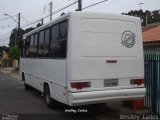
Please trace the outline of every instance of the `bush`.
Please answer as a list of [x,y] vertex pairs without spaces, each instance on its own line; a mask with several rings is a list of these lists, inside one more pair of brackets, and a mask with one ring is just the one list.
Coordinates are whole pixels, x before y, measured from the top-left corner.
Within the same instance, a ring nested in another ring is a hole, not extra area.
[[20,48],[19,50],[18,46],[13,46],[15,47],[10,47],[9,50],[9,56],[11,60],[18,59],[19,59],[20,55]]

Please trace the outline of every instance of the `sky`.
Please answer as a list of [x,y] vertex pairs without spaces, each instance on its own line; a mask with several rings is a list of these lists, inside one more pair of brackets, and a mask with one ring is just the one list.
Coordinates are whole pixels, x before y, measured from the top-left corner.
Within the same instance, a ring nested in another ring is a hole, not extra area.
[[[12,30],[13,29],[17,27],[17,23],[14,21],[18,21],[18,17],[17,14],[21,12],[21,27],[24,29],[28,27],[35,27],[37,23],[35,23],[29,26],[29,24],[42,18],[49,15],[49,5],[50,1],[54,2],[53,3],[53,12],[54,12],[67,5],[72,3],[76,1],[76,0],[0,0],[0,46],[4,46],[2,45],[8,46],[9,40],[10,35]],[[160,0],[109,0],[105,2],[89,8],[82,11],[102,12],[118,14],[130,12],[128,11],[133,10],[139,10],[141,6],[137,4],[141,3],[145,3],[141,5],[142,10],[149,10],[151,11],[156,10],[160,10]],[[74,5],[58,13],[53,15],[53,19],[58,17],[62,12],[71,12],[75,11],[76,8],[77,10],[77,4]],[[104,0],[82,0],[82,6],[83,8],[89,5]],[[49,17],[44,20],[44,24],[45,23],[49,22]],[[3,14],[7,14],[14,17],[12,17],[6,16]]]

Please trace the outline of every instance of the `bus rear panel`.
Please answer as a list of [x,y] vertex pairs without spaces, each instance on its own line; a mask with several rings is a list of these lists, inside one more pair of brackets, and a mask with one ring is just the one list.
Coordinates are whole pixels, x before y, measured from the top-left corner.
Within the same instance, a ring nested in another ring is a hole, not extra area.
[[70,24],[71,34],[68,42],[73,43],[68,45],[67,68],[67,81],[68,97],[69,105],[80,105],[98,103],[110,101],[119,101],[135,99],[142,99],[145,95],[146,91],[144,87],[144,69],[143,52],[142,43],[140,19],[132,17],[128,17],[120,15],[101,14],[95,13],[86,14],[82,13],[77,14],[72,14],[70,18]]

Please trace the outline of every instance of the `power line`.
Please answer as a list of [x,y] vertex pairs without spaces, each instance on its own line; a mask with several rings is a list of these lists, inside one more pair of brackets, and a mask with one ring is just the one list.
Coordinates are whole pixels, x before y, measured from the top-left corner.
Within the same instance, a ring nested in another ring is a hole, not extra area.
[[[79,1],[74,1],[74,2],[68,5],[67,5],[64,7],[52,13],[52,15],[53,15],[71,6],[77,3]],[[39,22],[43,19],[45,19],[51,16],[49,15],[46,16],[40,19],[30,23],[31,24],[29,24],[22,26],[23,27],[21,28],[26,27]]]
[[44,8],[44,4],[43,6],[35,7],[37,8],[30,10],[33,12],[27,12],[29,11],[23,13],[27,14],[30,13],[28,14],[34,13],[38,13],[36,12],[40,13],[40,11]]
[[27,22],[30,22],[25,18],[22,14],[22,18]]
[[[44,6],[45,6],[45,9],[46,9],[47,6],[46,6],[46,4],[45,5],[43,5],[43,7],[37,7],[37,8],[32,10],[32,12],[30,13],[31,14],[31,17],[28,18],[33,18],[34,17],[35,18],[35,16],[38,17],[42,16],[42,14],[45,14],[46,12],[44,13]],[[54,6],[56,6],[57,7],[57,3],[58,3],[58,5],[61,5],[61,6],[66,3],[71,1],[71,0],[67,0],[65,1],[65,0],[61,0],[57,2],[55,1],[56,3],[54,3]],[[47,11],[49,11],[49,8],[47,8],[48,9]],[[53,1],[53,0],[52,0]],[[45,10],[46,11],[46,10]],[[26,12],[25,12],[26,13]],[[28,13],[28,12],[27,13]]]
[[[23,13],[28,14],[29,14],[30,17],[27,18],[32,19],[34,18],[34,20],[38,19],[44,14],[45,14],[44,11],[44,4],[42,7],[42,5],[38,7],[35,7],[37,8],[30,10],[32,11],[26,12]],[[27,19],[25,20],[27,23],[31,23],[31,21]],[[46,4],[45,3],[45,5],[46,5]],[[35,19],[35,18],[36,18],[37,19]]]
[[0,41],[1,42],[9,41],[6,39],[9,37],[6,37],[6,38]]
[[[11,31],[7,33],[2,36],[0,36],[0,43],[2,43],[6,41],[10,42],[9,41],[9,39],[11,32]],[[7,43],[7,45],[8,45],[8,44]]]
[[7,39],[11,36],[7,36],[4,38],[0,38],[0,42],[8,41],[10,39]]
[[[62,5],[62,2],[64,5],[64,0],[61,0],[57,2],[56,5]],[[69,2],[69,0],[66,1]],[[65,3],[66,3],[66,2],[65,1]]]
[[[74,2],[70,4],[65,6],[66,7],[61,8],[51,14],[53,15],[71,6],[77,3],[78,1],[77,0],[75,1]],[[42,18],[43,19],[45,19],[49,17],[51,15],[47,15],[47,16],[41,18],[41,19],[37,20],[26,25],[21,26],[24,27],[26,27],[36,23],[40,22]],[[85,7],[82,9],[86,9],[94,6],[102,3],[107,1],[109,0],[104,0],[99,2],[98,2]],[[30,22],[23,16],[22,16],[25,21],[28,22]],[[67,2],[69,2],[68,0]],[[62,0],[61,1],[62,3]],[[60,4],[60,1],[59,2]],[[65,2],[66,4],[66,1]],[[15,16],[15,15],[14,14],[14,16]]]
[[[58,10],[52,13],[52,15],[53,15],[69,7],[77,3],[79,1],[74,1],[74,2]],[[43,18],[44,19],[50,16],[51,15],[48,15]]]
[[8,17],[1,19],[0,20],[1,21],[9,19],[12,17],[18,16],[16,15],[18,14]]
[[16,25],[7,25],[5,26],[4,25],[0,26],[0,27],[2,30],[6,28],[14,27]]
[[[91,1],[89,0],[85,0],[85,4],[87,5],[90,4]],[[98,1],[96,0],[92,0],[93,3]]]
[[[59,9],[53,13],[51,14],[53,15],[71,6],[77,3],[79,1],[74,1],[74,2],[68,5],[64,6],[64,7]],[[10,37],[9,36],[5,37],[7,35],[11,33],[12,32],[9,32],[4,35],[2,36],[1,37],[0,39],[4,39],[0,41],[1,42],[3,42],[7,40],[6,38]],[[26,27],[41,21],[41,19],[39,20],[37,20],[26,25],[25,25],[21,27]],[[48,15],[42,18],[43,19],[48,18],[50,15]],[[0,21],[5,20],[10,18],[9,16],[8,18],[2,19]],[[29,20],[25,19],[24,15],[23,18],[23,20],[24,18],[26,22],[27,21]],[[12,16],[13,17],[16,15]],[[65,1],[65,3],[66,3],[66,2]]]
[[1,36],[0,37],[1,38],[2,38],[11,33],[11,31]]
[[[78,1],[77,0],[71,3],[72,4],[67,5],[62,8],[61,8],[51,14],[53,15],[71,6],[77,3]],[[49,15],[47,15],[45,16],[40,19],[35,21],[21,27],[26,27],[39,22],[43,19],[45,19],[51,16]],[[85,7],[82,9],[86,9],[94,6],[102,3],[107,1],[109,0],[104,0],[99,2],[98,2]],[[68,2],[68,1],[67,0],[67,2]],[[59,1],[59,3],[60,3],[60,2]],[[66,2],[65,1],[65,3],[66,3]]]
[[120,0],[115,0],[107,4],[94,9],[92,10],[96,10],[102,8],[106,6],[114,3]]
[[41,21],[42,20],[37,20],[35,21],[23,26],[20,26],[23,28],[31,25],[37,23]]
[[[54,6],[57,6],[55,7],[59,8],[63,5],[61,4],[65,4],[71,1],[72,0],[66,0],[68,1],[64,1],[58,4],[56,2]],[[75,1],[76,0],[74,0],[74,1]]]
[[62,0],[60,3],[60,1],[56,3],[55,4],[56,8],[58,5],[58,7],[63,5],[64,4],[71,1],[68,0],[64,1],[66,0]]
[[94,6],[102,3],[107,1],[109,0],[104,0],[99,2],[98,2],[85,7],[82,9],[86,9]]

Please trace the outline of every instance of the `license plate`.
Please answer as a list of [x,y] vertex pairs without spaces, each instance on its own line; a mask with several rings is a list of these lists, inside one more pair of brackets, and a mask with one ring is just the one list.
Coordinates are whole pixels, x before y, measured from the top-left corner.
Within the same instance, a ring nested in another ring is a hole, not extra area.
[[104,87],[111,87],[118,86],[118,79],[108,79],[104,80]]

